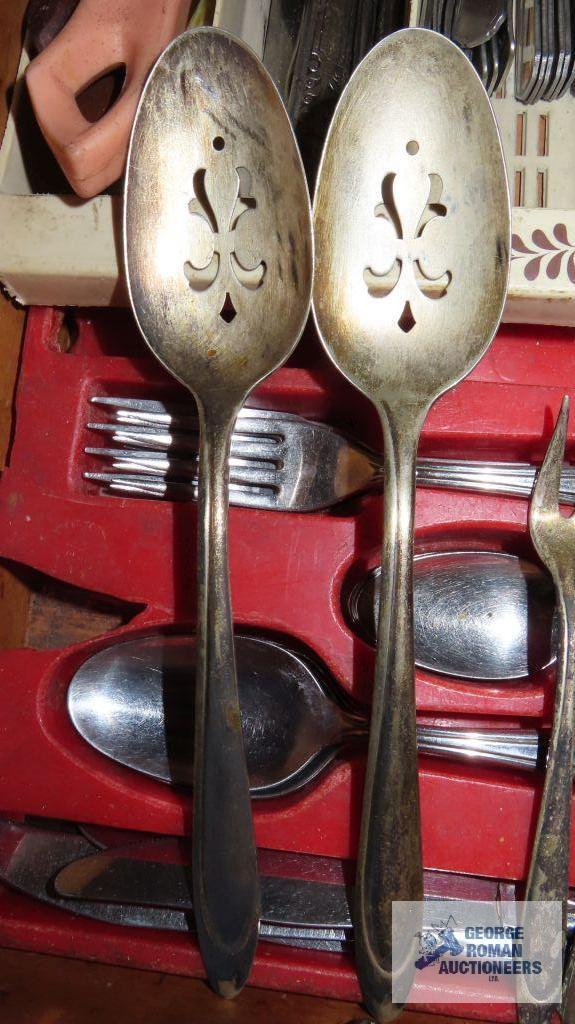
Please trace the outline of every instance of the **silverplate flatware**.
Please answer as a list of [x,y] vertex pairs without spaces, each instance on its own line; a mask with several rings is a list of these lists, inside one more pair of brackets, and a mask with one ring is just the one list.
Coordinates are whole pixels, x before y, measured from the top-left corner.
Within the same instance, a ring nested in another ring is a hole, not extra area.
[[301,26],[302,17],[307,0],[290,0],[286,4],[285,0],[271,0],[265,36],[263,55],[262,59],[265,66],[270,73],[284,101],[287,97],[290,74]]
[[[414,650],[415,664],[430,671],[476,681],[514,680],[532,676],[552,663],[555,656],[555,600],[552,580],[538,565],[505,552],[464,550],[422,553],[415,556],[413,567],[414,613]],[[376,567],[365,575],[343,598],[344,611],[353,629],[373,644],[376,638],[379,602],[381,567]]]
[[227,543],[228,456],[233,423],[250,390],[283,362],[295,346],[308,316],[312,271],[312,245],[309,200],[302,165],[285,109],[268,73],[246,46],[215,29],[187,31],[168,46],[150,74],[137,110],[128,156],[124,211],[124,239],[128,286],[132,308],[145,341],[164,366],[191,391],[198,405],[200,424],[198,583],[198,667],[196,693],[194,773],[193,876],[198,939],[210,985],[224,997],[233,997],[246,981],[257,943],[259,908],[258,883],[251,812],[235,674]]
[[[570,401],[566,395],[563,401],[557,424],[533,491],[529,521],[531,537],[539,555],[551,574],[555,585],[560,625],[554,715],[543,789],[525,893],[528,914],[534,901],[543,911],[547,902],[561,902],[563,907],[563,951],[564,945],[569,876],[575,712],[575,520],[562,516],[558,500],[561,466],[566,441]],[[538,985],[538,979],[521,978],[520,992],[526,990],[537,1002],[518,1005],[520,1024],[543,1024],[551,1019],[554,1010],[545,985]],[[535,947],[538,940],[526,927],[526,958],[530,957],[529,949]],[[545,928],[545,943],[549,946],[558,938]]]
[[[189,913],[172,909],[162,904],[161,893],[158,906],[96,900],[68,899],[57,895],[53,882],[59,871],[71,862],[97,853],[97,847],[74,828],[57,830],[26,826],[3,820],[0,824],[0,880],[18,892],[68,913],[125,927],[155,929],[187,933],[192,931]],[[329,927],[319,921],[312,927],[292,927],[279,923],[260,922],[259,937],[267,942],[301,948],[340,953],[350,949],[350,932],[340,928]],[[290,899],[298,900],[298,888],[296,884],[291,888]]]
[[[124,902],[144,906],[165,907],[176,910],[193,910],[190,869],[182,853],[181,843],[172,837],[147,841],[144,835],[140,844],[94,852],[61,868],[54,880],[54,887],[59,896],[107,902]],[[286,874],[285,869],[291,858],[266,850],[258,852],[262,898],[261,922],[296,929],[350,929],[349,890],[345,885],[301,876],[292,871]],[[313,861],[317,858],[297,854],[291,861]]]
[[[235,505],[287,511],[317,511],[382,485],[383,460],[377,453],[352,440],[328,424],[308,420],[296,414],[244,407],[238,415],[231,441],[229,499]],[[87,423],[87,428],[106,438],[106,447],[85,447],[85,453],[110,465],[107,471],[84,471],[84,478],[106,486],[111,494],[175,500],[194,500],[197,496],[198,421],[192,412],[178,404],[129,397],[95,396],[90,401],[113,415],[111,420]],[[416,461],[416,481],[419,486],[472,491],[518,497],[530,497],[537,467],[529,463],[422,457]],[[575,505],[575,466],[565,465],[562,472],[561,500]]]
[[[554,657],[554,591],[551,579],[534,564],[503,552],[462,551],[421,554],[414,558],[414,662],[431,670],[480,682],[500,681],[503,669],[510,680],[530,677],[550,664]],[[193,691],[185,682],[195,671],[195,649],[193,637],[155,635],[113,644],[90,656],[75,672],[68,689],[68,707],[73,722],[85,740],[112,759],[153,776],[191,784],[191,755],[189,744],[193,719]],[[344,747],[365,737],[366,709],[351,701],[316,657],[291,649],[289,642],[235,634],[241,714],[252,796],[280,796],[310,782]],[[377,619],[374,604],[378,599],[379,569],[367,574],[344,598],[352,626],[373,641]],[[420,750],[429,749],[418,732]],[[450,747],[445,739],[436,746]]]
[[[286,106],[295,129],[303,160],[310,182],[314,180],[320,153],[330,119],[339,95],[353,69],[361,30],[357,24],[358,0],[307,0],[303,12],[297,43],[292,57]],[[368,49],[373,40],[367,39]],[[358,53],[357,60],[365,54]]]
[[434,0],[433,4],[421,2],[418,19],[419,25],[440,32],[457,44],[473,64],[488,94],[493,95],[506,80],[514,59],[515,43],[513,20],[513,0],[489,0],[479,4],[466,0]]
[[[125,903],[123,887],[101,868],[101,882],[112,887],[115,902],[58,896],[52,882],[62,869],[76,860],[91,857],[98,848],[72,827],[55,830],[4,821],[0,824],[0,881],[33,899],[71,914],[122,926],[190,933],[190,913],[171,909],[165,904],[167,895],[156,891],[157,906]],[[291,882],[290,890],[293,898],[298,896],[297,878],[321,878],[335,890],[335,898],[342,908],[347,901],[347,864],[336,859],[297,854],[282,854],[275,851],[259,851],[268,870],[274,862],[273,870]],[[320,920],[314,921],[313,927],[293,927],[264,922],[260,923],[260,937],[272,943],[329,952],[352,952],[353,937],[349,912],[343,928],[328,927]],[[467,876],[425,871],[425,899],[447,898],[457,900],[472,898],[486,900],[515,898],[514,885]],[[147,842],[145,834],[141,834],[129,849],[114,847],[112,854],[117,850],[127,858],[145,855],[153,859],[153,843],[165,849],[171,842],[164,837],[156,837]],[[570,900],[568,928],[571,934],[575,925],[575,914]],[[170,856],[178,871],[178,848]],[[177,848],[178,841],[170,840]]]
[[[54,889],[62,898],[158,907],[186,911],[193,910],[187,866],[182,861],[179,840],[172,837],[157,837],[147,842],[143,836],[140,842],[97,852],[71,861],[54,876]],[[347,885],[345,862],[306,854],[285,854],[262,849],[259,853],[264,899],[268,923],[293,929],[337,930],[340,936],[350,944],[353,940],[350,908],[351,886]],[[425,899],[430,901],[450,895],[456,902],[473,884],[485,899],[492,888],[492,899],[497,891],[496,883],[486,883],[468,876],[458,877],[432,872],[425,872]],[[573,912],[570,906],[570,926],[573,927]],[[462,889],[458,895],[458,881]]]
[[414,914],[412,934],[395,941],[392,965],[392,901],[422,899],[422,872],[416,736],[413,649],[412,560],[416,452],[421,428],[432,402],[466,375],[485,352],[500,321],[508,280],[510,237],[509,196],[500,139],[486,92],[461,51],[444,37],[418,28],[394,34],[375,47],[354,73],[338,104],[322,154],[314,202],[316,257],[312,308],[326,352],[347,378],[376,405],[384,430],[384,532],[378,649],[355,897],[355,926],[358,974],[367,1009],[380,1022],[399,1014],[403,1000],[394,999],[393,988],[407,995],[413,976],[419,916]]
[[[293,793],[315,781],[336,759],[364,748],[369,731],[369,710],[350,698],[321,662],[265,637],[235,635],[242,726],[252,798],[278,797]],[[154,635],[114,644],[91,656],[74,674],[67,693],[68,712],[75,727],[85,742],[115,762],[171,785],[192,786],[192,762],[187,739],[193,726],[193,707],[187,682],[194,671],[193,639],[183,635]],[[543,763],[546,746],[546,737],[532,730],[433,727],[417,724],[417,743],[419,752],[452,760],[532,771]]]
[[507,0],[484,0],[479,4],[471,0],[457,0],[449,33],[450,37],[464,48],[469,49],[485,44],[493,38],[507,18]]

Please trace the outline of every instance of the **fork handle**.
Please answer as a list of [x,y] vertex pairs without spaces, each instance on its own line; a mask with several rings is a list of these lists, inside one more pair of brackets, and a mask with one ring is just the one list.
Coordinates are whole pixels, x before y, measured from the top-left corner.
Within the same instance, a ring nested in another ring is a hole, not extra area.
[[[575,712],[575,578],[561,580],[561,586],[557,586],[559,623],[560,627],[557,669],[556,699],[553,725],[549,745],[546,772],[524,900],[538,902],[557,901],[563,903],[563,936],[565,932],[569,876],[573,763]],[[542,1003],[519,1005],[519,1024],[543,1024],[551,1019],[554,1007],[547,1001]],[[521,978],[521,983],[530,989],[529,978]],[[525,955],[531,959],[529,952]]]
[[225,422],[209,419],[201,410],[198,528],[198,587],[196,696],[194,766],[193,855],[193,898],[198,938],[208,978],[215,991],[227,998],[235,996],[247,979],[257,943],[260,908],[258,872],[236,676],[231,605],[227,535],[228,503],[228,455],[235,413]]
[[400,946],[396,939],[392,966],[392,901],[421,901],[423,897],[423,875],[421,850],[414,675],[412,555],[417,440],[424,416],[388,416],[381,412],[385,450],[384,463],[384,527],[378,633],[378,644],[357,871],[354,922],[358,974],[366,1006],[378,1022],[394,1019],[403,1004],[393,1002],[392,991],[398,981],[406,997],[413,979],[417,932],[419,924],[417,911],[410,917],[413,927],[409,927]]

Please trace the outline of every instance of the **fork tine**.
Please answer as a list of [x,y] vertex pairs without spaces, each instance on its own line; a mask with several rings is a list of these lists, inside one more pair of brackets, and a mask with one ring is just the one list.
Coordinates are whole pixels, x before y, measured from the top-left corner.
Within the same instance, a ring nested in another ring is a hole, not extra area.
[[[133,425],[105,422],[90,422],[86,426],[89,430],[108,435],[114,443],[130,448],[144,448],[155,451],[170,453],[170,458],[179,453],[194,458],[198,450],[197,435],[173,430],[169,427],[146,425]],[[233,433],[231,444],[231,455],[238,458],[277,466],[281,465],[286,455],[284,440],[279,441],[267,431],[263,433],[244,431],[242,425],[242,431]]]
[[[152,425],[180,425],[189,429],[197,429],[198,423],[197,413],[187,405],[176,402],[109,396],[92,396],[89,400],[90,404],[112,410],[117,418],[126,422],[131,417],[137,422],[143,423],[147,421]],[[254,433],[277,434],[281,437],[285,434],[285,422],[300,422],[299,414],[243,406],[239,411],[236,423],[238,430]]]
[[[136,474],[108,472],[83,472],[83,478],[94,484],[101,484],[105,494],[120,495],[148,499],[179,501],[197,501],[197,482],[192,479],[186,482],[165,480],[156,476],[149,476]],[[242,507],[272,510],[278,508],[278,494],[274,487],[230,482],[229,488],[230,504]]]
[[[143,449],[126,449],[84,448],[85,454],[108,461],[115,472],[115,476],[125,473],[130,474],[142,474],[150,480],[176,480],[184,483],[190,481],[197,482],[197,464],[192,460],[180,460],[173,458],[168,459],[160,453]],[[229,460],[230,483],[238,486],[259,488],[264,487],[279,491],[281,483],[276,467],[262,460],[248,460],[231,456]]]
[[563,399],[552,438],[540,469],[537,475],[530,504],[529,517],[530,528],[537,530],[537,520],[559,511],[559,497],[561,486],[561,476],[567,433],[570,403],[569,396],[565,395]]
[[96,395],[89,398],[90,405],[101,406],[114,409],[122,409],[145,413],[158,414],[162,414],[169,410],[180,412],[190,417],[190,408],[183,403],[171,402],[166,403],[156,400],[111,396],[102,396]]

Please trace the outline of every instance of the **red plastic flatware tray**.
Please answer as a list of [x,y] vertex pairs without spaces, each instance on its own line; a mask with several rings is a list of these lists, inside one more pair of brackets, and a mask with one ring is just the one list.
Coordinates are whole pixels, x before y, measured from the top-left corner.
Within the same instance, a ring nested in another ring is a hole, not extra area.
[[[156,631],[193,628],[195,584],[195,505],[104,496],[81,473],[97,465],[82,450],[95,440],[85,428],[86,421],[105,417],[87,402],[93,394],[185,399],[182,392],[149,355],[128,313],[105,311],[77,316],[77,340],[68,354],[58,350],[61,311],[33,309],[29,314],[16,397],[13,441],[8,465],[0,482],[0,556],[62,581],[127,604],[133,610],[130,622],[111,633],[60,650],[0,650],[0,807],[4,817],[40,816],[179,835],[190,827],[190,797],[114,763],[87,745],[73,728],[66,711],[66,690],[75,669],[88,655],[113,642]],[[231,508],[230,551],[235,624],[297,641],[323,660],[340,684],[362,701],[370,698],[374,651],[350,631],[342,610],[342,593],[379,559],[382,496],[374,492],[321,514],[291,514]],[[575,395],[575,333],[557,328],[504,327],[471,377],[437,403],[424,426],[421,455],[540,460],[545,450],[564,391]],[[421,757],[420,770],[425,868],[511,880],[525,878],[541,777]],[[0,943],[184,973],[202,972],[194,942],[185,936],[108,926],[44,907],[3,888],[0,892]],[[254,804],[257,842],[262,847],[353,859],[359,827],[363,762],[361,755],[338,764],[306,792]],[[420,488],[416,499],[416,550],[504,550],[536,559],[528,537],[526,500]],[[309,337],[288,364],[255,391],[251,405],[295,412],[332,423],[366,443],[379,445],[379,428],[372,407],[328,365]],[[462,723],[532,725],[549,721],[554,681],[552,669],[521,684],[478,685],[417,670],[417,699],[420,718],[431,724]],[[359,996],[351,957],[279,948],[261,943],[252,978],[254,984],[348,998]],[[464,1010],[486,1018],[514,1019],[514,1008],[480,1006]]]

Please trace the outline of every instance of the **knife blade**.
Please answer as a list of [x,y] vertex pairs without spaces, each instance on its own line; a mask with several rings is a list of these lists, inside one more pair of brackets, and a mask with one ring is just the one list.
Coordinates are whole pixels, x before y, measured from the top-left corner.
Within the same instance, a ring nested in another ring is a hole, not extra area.
[[[0,825],[0,881],[17,891],[66,912],[115,925],[191,933],[190,914],[168,908],[85,900],[71,900],[58,896],[53,887],[53,879],[66,864],[75,859],[88,857],[97,848],[76,831],[51,830],[2,821]],[[340,953],[350,949],[349,935],[341,929],[329,928],[300,928],[264,923],[260,926],[260,937],[275,944]]]
[[[185,845],[172,838],[137,846],[131,845],[125,848],[100,851],[77,859],[61,869],[54,879],[54,887],[59,896],[66,898],[161,907],[189,912],[193,910],[191,869],[186,854]],[[262,873],[260,879],[262,902],[262,922],[296,928],[331,929],[351,929],[350,891],[344,884]]]

